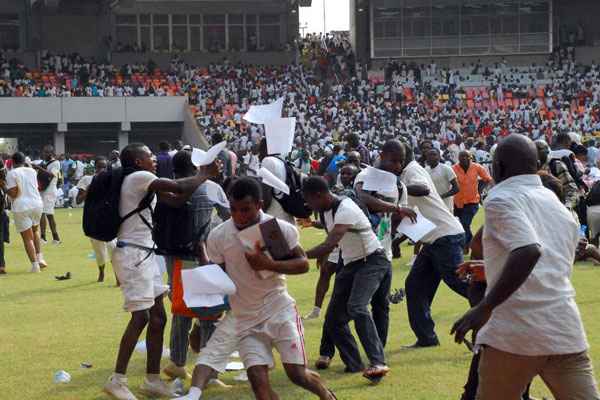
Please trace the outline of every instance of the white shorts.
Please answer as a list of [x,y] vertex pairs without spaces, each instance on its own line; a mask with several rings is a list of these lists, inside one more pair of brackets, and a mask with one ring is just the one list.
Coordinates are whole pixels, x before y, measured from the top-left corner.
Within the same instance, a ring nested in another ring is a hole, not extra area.
[[202,348],[198,356],[196,364],[207,366],[221,373],[225,372],[226,367],[233,352],[239,349],[239,342],[236,329],[236,320],[232,313],[228,312],[223,319],[216,324],[216,328],[204,348]]
[[40,224],[42,209],[37,208],[20,212],[13,212],[13,217],[15,225],[16,230],[20,233]]
[[42,195],[43,207],[43,213],[49,215],[54,215],[54,211],[56,203],[57,197],[56,195],[52,195],[44,194]]
[[90,238],[90,240],[95,256],[96,262],[98,266],[102,266],[106,264],[112,257],[113,252],[116,247],[116,240],[111,241],[109,242],[105,242]]
[[307,365],[307,360],[305,351],[304,334],[301,318],[295,305],[291,305],[277,313],[267,320],[251,328],[240,333],[240,355],[246,369],[248,369],[253,366],[264,365],[272,366],[274,363],[272,348],[275,347],[280,355],[282,363],[286,364]]
[[154,254],[148,255],[148,251],[131,247],[115,248],[112,257],[112,266],[119,280],[124,299],[124,309],[129,312],[141,311],[150,309],[155,304],[155,299],[166,292],[169,287],[164,284]]

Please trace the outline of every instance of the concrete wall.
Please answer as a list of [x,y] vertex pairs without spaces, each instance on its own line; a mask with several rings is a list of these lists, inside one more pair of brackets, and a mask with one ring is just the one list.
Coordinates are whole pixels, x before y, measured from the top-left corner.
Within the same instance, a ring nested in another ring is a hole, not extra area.
[[555,17],[555,22],[556,28],[563,24],[572,29],[576,28],[579,23],[583,26],[585,33],[585,38],[587,46],[594,45],[600,45],[600,24],[598,24],[598,17],[600,14],[600,1],[594,0],[554,0],[553,7],[553,13]]
[[159,98],[141,97],[115,98],[0,98],[0,122],[4,124],[29,124],[52,123],[58,124],[79,123],[134,122],[183,122],[185,117],[186,101],[185,97],[163,97]]
[[98,34],[99,26],[98,24],[99,18],[95,16],[80,16],[58,15],[56,16],[45,16],[41,17],[40,36],[42,49],[47,49],[56,52],[63,52],[68,53],[77,52],[87,57],[98,56],[98,49],[101,45],[103,36]]

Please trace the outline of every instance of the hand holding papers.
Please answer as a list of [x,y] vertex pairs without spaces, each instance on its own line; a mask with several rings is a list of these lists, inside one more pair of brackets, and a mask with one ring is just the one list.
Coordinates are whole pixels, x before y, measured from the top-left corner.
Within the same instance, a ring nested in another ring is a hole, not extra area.
[[212,164],[217,157],[221,151],[225,149],[227,142],[223,141],[213,146],[206,152],[200,149],[194,148],[192,151],[192,163],[197,167],[204,166]]
[[292,253],[275,217],[262,223],[258,223],[249,227],[238,233],[239,238],[248,252],[246,256],[253,269],[256,269],[261,278],[266,279],[274,275],[272,271],[260,269],[262,267],[261,263],[268,264],[268,259],[263,258],[266,257],[275,260],[282,260],[288,258]]
[[282,97],[273,103],[265,105],[254,105],[250,107],[248,111],[243,117],[243,119],[251,123],[260,124],[265,124],[269,121],[281,118],[284,98]]
[[417,242],[433,230],[436,226],[434,223],[424,217],[421,213],[417,211],[417,218],[416,223],[412,223],[409,218],[404,218],[398,226],[397,231],[405,235],[410,238],[413,242]]
[[234,284],[220,266],[214,264],[195,268],[182,270],[183,298],[187,307],[212,307],[223,304],[223,299],[225,295],[230,295],[236,293],[236,288]]
[[296,118],[279,118],[271,120],[265,122],[265,134],[267,142],[267,150],[268,154],[286,154],[292,151],[293,140],[295,132]]
[[368,191],[384,192],[388,192],[393,191],[397,184],[397,179],[396,175],[386,171],[369,166],[365,175],[363,183],[363,190]]
[[283,182],[273,174],[267,169],[265,167],[261,167],[258,172],[258,176],[261,178],[263,183],[267,185],[288,195],[289,195],[290,191],[289,186]]

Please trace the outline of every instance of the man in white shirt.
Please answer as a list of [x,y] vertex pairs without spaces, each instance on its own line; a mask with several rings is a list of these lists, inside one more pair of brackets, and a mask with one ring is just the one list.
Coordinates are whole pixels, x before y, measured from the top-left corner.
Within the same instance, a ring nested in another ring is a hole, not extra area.
[[[260,166],[265,168],[283,182],[287,183],[287,175],[285,163],[283,160],[276,155],[267,155],[267,145],[266,138],[263,138],[259,145],[259,158],[261,163]],[[267,192],[265,187],[263,187],[265,207],[267,214],[283,220],[292,224],[295,224],[295,220],[294,216],[286,212],[283,208],[279,200],[285,195],[284,193],[274,189]]]
[[524,136],[514,134],[501,141],[494,155],[493,170],[496,186],[491,189],[485,203],[485,222],[483,236],[484,262],[478,262],[479,266],[484,266],[488,287],[484,299],[455,323],[452,330],[459,344],[470,330],[478,330],[477,345],[482,351],[479,367],[479,383],[477,399],[483,400],[518,399],[531,379],[540,375],[556,399],[596,400],[600,398],[587,350],[589,346],[575,298],[575,291],[570,281],[579,236],[577,223],[572,215],[548,189],[544,188],[537,172],[537,156],[535,144]]
[[456,175],[451,167],[445,164],[440,163],[440,154],[438,149],[431,149],[425,154],[426,158],[426,165],[425,169],[429,174],[439,195],[443,200],[450,212],[453,213],[454,205],[453,196],[459,192],[459,188]]
[[381,169],[398,175],[407,188],[409,206],[416,207],[423,216],[435,224],[436,228],[421,239],[423,247],[415,259],[405,283],[408,314],[411,327],[417,338],[417,342],[408,348],[420,348],[440,345],[435,330],[430,308],[441,279],[455,292],[467,298],[467,284],[461,281],[456,274],[456,270],[463,260],[464,230],[458,221],[450,212],[437,192],[429,174],[413,158],[412,150],[397,140],[390,140],[381,148]]
[[[336,276],[334,288],[327,311],[325,324],[330,338],[332,338],[349,372],[358,372],[364,369],[363,376],[374,382],[378,382],[390,371],[385,362],[384,348],[387,340],[389,323],[389,303],[388,298],[392,277],[391,264],[373,230],[369,220],[359,206],[350,198],[339,198],[330,192],[327,181],[322,177],[315,176],[306,179],[303,183],[303,195],[310,208],[323,214],[325,225],[328,235],[325,241],[307,252],[307,258],[324,259],[339,246],[343,264]],[[357,346],[348,326],[350,320],[354,320],[357,333],[369,360],[369,367],[365,369]],[[370,304],[372,308],[372,314],[368,308]]]
[[147,326],[147,374],[140,389],[147,395],[154,397],[173,396],[172,390],[160,378],[160,362],[163,345],[163,336],[166,320],[163,297],[168,288],[163,282],[153,251],[154,244],[152,239],[151,210],[156,202],[155,192],[161,195],[161,201],[177,203],[190,197],[199,185],[218,173],[216,163],[202,168],[195,176],[176,180],[156,177],[156,160],[149,148],[141,143],[131,143],[123,149],[120,159],[125,177],[121,187],[119,207],[119,213],[122,217],[131,215],[121,223],[117,237],[117,247],[113,252],[112,265],[119,281],[124,300],[124,309],[131,313],[131,318],[121,340],[115,370],[104,386],[104,392],[119,400],[136,400],[127,385],[126,371],[132,354],[140,335]]
[[[211,231],[207,240],[207,252],[211,261],[223,266],[236,287],[236,293],[229,297],[232,312],[235,317],[241,357],[256,398],[262,400],[278,398],[269,382],[269,366],[273,365],[272,347],[276,348],[280,355],[286,374],[293,383],[315,394],[322,400],[334,400],[335,396],[324,385],[318,374],[307,369],[302,324],[293,298],[288,294],[285,274],[302,274],[308,271],[309,265],[305,254],[299,243],[299,235],[295,226],[277,218],[277,223],[288,246],[291,250],[291,258],[284,260],[274,260],[265,254],[257,244],[253,250],[247,249],[238,237],[239,232],[253,225],[267,221],[274,217],[261,212],[262,204],[261,186],[256,179],[245,177],[235,181],[229,191],[229,198],[231,209],[231,218]],[[195,395],[200,396],[201,392],[196,388]]]
[[61,243],[54,216],[55,207],[58,196],[58,186],[57,188],[58,179],[61,173],[61,165],[60,161],[55,159],[54,147],[50,145],[46,145],[42,151],[44,162],[42,165],[46,171],[53,175],[53,177],[46,189],[40,192],[43,203],[43,212],[40,224],[40,234],[42,243],[46,243],[46,220],[52,233],[53,243],[57,245]]
[[45,268],[47,265],[43,258],[41,251],[38,230],[40,220],[42,213],[43,204],[38,189],[37,174],[35,170],[25,165],[25,158],[24,154],[20,152],[15,152],[12,157],[13,167],[8,173],[6,179],[6,186],[7,192],[12,200],[12,211],[16,229],[21,235],[26,252],[32,265],[31,272],[40,272],[40,268]]

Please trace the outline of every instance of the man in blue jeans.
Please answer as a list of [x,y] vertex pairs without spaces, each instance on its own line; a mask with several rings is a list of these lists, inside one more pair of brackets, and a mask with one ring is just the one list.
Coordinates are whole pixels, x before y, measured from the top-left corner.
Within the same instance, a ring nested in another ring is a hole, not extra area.
[[[349,373],[364,370],[362,375],[373,382],[379,382],[390,370],[385,363],[384,346],[387,339],[389,323],[389,305],[388,296],[392,279],[391,264],[384,253],[383,247],[374,233],[367,217],[358,205],[351,198],[341,198],[334,195],[329,191],[328,184],[324,178],[316,176],[305,179],[303,183],[303,195],[308,205],[315,211],[322,212],[328,235],[323,243],[306,252],[308,259],[323,259],[339,245],[343,264],[336,276],[333,292],[326,315],[327,331],[337,347]],[[369,367],[364,369],[359,350],[348,326],[350,320],[354,320],[356,330],[369,361]],[[398,212],[403,216],[413,214],[410,210],[398,208]],[[372,308],[372,313],[368,310],[369,303]]]
[[421,239],[423,246],[415,260],[405,282],[406,298],[410,324],[417,338],[416,343],[407,348],[414,348],[428,347],[440,345],[435,330],[430,308],[439,285],[442,280],[455,292],[466,298],[468,285],[457,277],[456,270],[463,260],[464,230],[461,225],[450,212],[437,192],[428,172],[413,159],[412,150],[397,140],[390,140],[383,145],[381,152],[381,168],[400,176],[401,180],[407,188],[409,206],[418,208],[421,214],[435,224],[436,228]]

